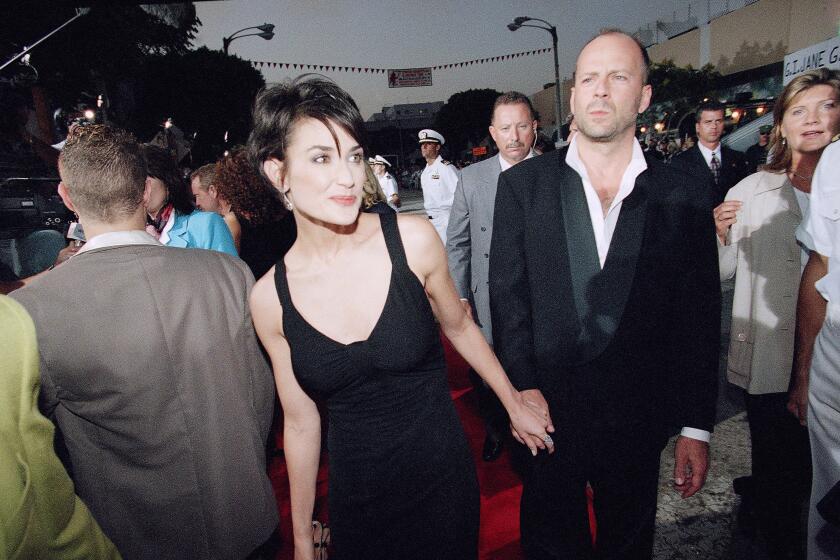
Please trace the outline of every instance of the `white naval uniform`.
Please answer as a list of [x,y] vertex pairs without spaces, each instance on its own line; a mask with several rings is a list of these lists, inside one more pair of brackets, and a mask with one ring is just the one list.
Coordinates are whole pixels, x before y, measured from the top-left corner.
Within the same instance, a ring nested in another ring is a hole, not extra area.
[[439,155],[432,164],[425,167],[421,174],[421,185],[424,201],[424,207],[444,245],[446,244],[446,233],[451,209],[457,184],[460,179],[460,173],[454,165],[445,163]]
[[396,194],[398,194],[398,189],[396,181],[387,171],[383,176],[377,176],[381,189],[385,195],[386,201],[390,207],[397,211],[399,210],[391,201],[391,197]]
[[817,289],[827,301],[825,320],[815,342],[809,380],[807,423],[811,444],[813,476],[808,533],[807,554],[808,560],[824,560],[840,558],[840,529],[828,524],[816,510],[816,504],[840,478],[840,140],[825,148],[813,177],[809,212],[804,222],[804,231],[811,236],[815,251],[828,258],[828,274],[816,283]]

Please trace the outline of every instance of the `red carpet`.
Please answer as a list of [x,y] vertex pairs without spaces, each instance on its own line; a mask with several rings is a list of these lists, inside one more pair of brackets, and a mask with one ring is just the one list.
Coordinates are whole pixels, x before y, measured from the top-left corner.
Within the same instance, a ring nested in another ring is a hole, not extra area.
[[[478,411],[477,401],[467,375],[468,366],[443,336],[450,387],[454,401],[475,458],[481,493],[481,516],[479,554],[480,560],[519,560],[523,558],[519,545],[519,503],[522,489],[520,480],[511,467],[508,447],[495,462],[489,463],[482,461],[481,452],[485,433]],[[281,560],[291,560],[293,555],[288,481],[285,464],[281,456],[272,462],[269,474],[274,488],[281,519],[281,532],[284,546],[277,558]],[[327,478],[326,453],[323,453],[318,479],[315,517],[324,523],[328,518],[326,497],[327,489]]]

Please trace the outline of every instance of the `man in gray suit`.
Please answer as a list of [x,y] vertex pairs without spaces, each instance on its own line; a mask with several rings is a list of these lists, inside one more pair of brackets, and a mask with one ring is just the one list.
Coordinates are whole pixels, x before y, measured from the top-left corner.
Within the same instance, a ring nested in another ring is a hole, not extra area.
[[[489,258],[497,182],[501,172],[534,155],[532,150],[536,137],[537,122],[534,117],[534,111],[529,98],[518,92],[508,92],[498,97],[494,103],[489,131],[499,151],[496,156],[467,167],[462,172],[461,179],[456,188],[448,226],[446,246],[450,272],[465,309],[477,322],[489,344],[493,345],[488,284]],[[498,457],[502,447],[500,436],[504,427],[504,413],[497,400],[477,376],[470,375],[479,394],[479,403],[487,433],[483,450],[483,460],[491,461]]]
[[145,231],[146,165],[132,135],[106,126],[94,125],[73,130],[59,159],[60,193],[68,208],[78,213],[89,242],[71,259],[11,295],[25,307],[35,322],[40,350],[43,412],[56,423],[66,450],[65,462],[79,495],[126,559],[229,559],[260,558],[279,518],[265,466],[264,446],[272,414],[274,388],[270,370],[259,349],[246,302],[253,279],[244,262],[214,251],[165,247]]

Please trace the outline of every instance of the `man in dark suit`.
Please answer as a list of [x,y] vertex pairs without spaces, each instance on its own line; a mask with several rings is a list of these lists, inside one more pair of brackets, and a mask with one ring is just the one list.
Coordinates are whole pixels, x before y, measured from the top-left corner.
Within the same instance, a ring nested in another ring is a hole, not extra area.
[[126,559],[251,559],[268,552],[263,547],[278,523],[277,509],[265,466],[264,447],[272,415],[274,385],[269,367],[261,353],[249,314],[248,293],[254,279],[243,261],[215,251],[165,247],[145,231],[144,193],[148,193],[145,162],[132,135],[100,124],[72,131],[59,160],[60,194],[68,207],[78,213],[89,242],[69,260],[11,295],[28,310],[36,326],[41,364],[41,407],[62,432],[70,472],[80,497]]
[[[609,29],[590,41],[579,54],[571,103],[580,130],[568,148],[525,161],[501,174],[497,190],[489,278],[495,349],[512,382],[532,401],[548,408],[555,428],[556,453],[536,456],[525,475],[521,511],[522,544],[529,558],[638,559],[651,557],[661,452],[673,428],[683,428],[675,447],[674,487],[685,498],[702,488],[708,466],[708,440],[713,426],[716,400],[720,307],[717,259],[710,193],[697,181],[657,161],[645,159],[634,135],[637,115],[647,108],[652,93],[647,81],[648,58],[643,47],[631,36]],[[588,482],[593,487],[598,527],[596,553],[590,540],[585,489]]]
[[749,163],[743,153],[722,145],[720,141],[724,131],[724,117],[725,107],[717,101],[707,101],[699,105],[695,114],[698,142],[691,148],[678,154],[671,160],[671,164],[687,173],[695,176],[708,184],[715,197],[715,205],[722,202],[728,190],[751,173]]

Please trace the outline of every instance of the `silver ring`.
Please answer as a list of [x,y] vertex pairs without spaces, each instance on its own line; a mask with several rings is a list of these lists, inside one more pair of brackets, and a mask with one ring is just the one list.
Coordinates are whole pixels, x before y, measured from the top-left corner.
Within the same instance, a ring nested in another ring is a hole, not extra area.
[[553,445],[554,444],[553,440],[550,435],[546,434],[542,438],[545,444],[549,445]]

